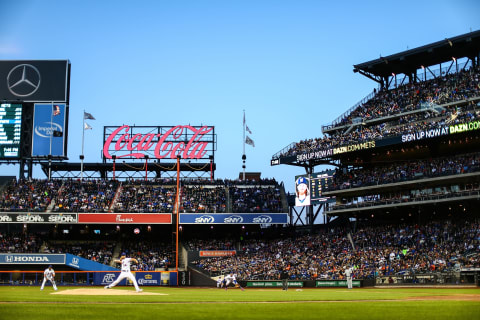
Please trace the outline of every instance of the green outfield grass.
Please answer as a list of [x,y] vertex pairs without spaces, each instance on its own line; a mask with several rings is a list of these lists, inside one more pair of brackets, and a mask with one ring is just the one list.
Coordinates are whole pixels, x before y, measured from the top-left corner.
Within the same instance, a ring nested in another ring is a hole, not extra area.
[[[30,320],[43,319],[60,319],[64,320],[75,319],[164,319],[347,319],[478,319],[480,314],[480,288],[383,288],[357,289],[349,290],[341,288],[331,289],[307,289],[282,291],[281,289],[247,289],[243,292],[238,289],[225,290],[210,288],[182,288],[144,287],[145,293],[160,293],[165,295],[149,295],[142,293],[137,294],[132,288],[117,288],[113,290],[126,290],[129,295],[61,295],[53,294],[53,289],[47,286],[43,292],[36,287],[5,286],[0,288],[0,319],[26,319]],[[59,291],[77,289],[80,287],[59,287]],[[91,287],[83,287],[80,289],[94,289]]]

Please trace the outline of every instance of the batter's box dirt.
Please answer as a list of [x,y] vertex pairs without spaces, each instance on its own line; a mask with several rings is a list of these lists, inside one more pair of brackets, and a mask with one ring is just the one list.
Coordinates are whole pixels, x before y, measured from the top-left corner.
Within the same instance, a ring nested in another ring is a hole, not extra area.
[[50,294],[63,295],[82,295],[86,296],[91,295],[111,296],[132,295],[168,295],[163,293],[145,292],[146,291],[141,292],[137,292],[133,290],[106,289],[102,288],[81,288],[77,289],[61,290]]

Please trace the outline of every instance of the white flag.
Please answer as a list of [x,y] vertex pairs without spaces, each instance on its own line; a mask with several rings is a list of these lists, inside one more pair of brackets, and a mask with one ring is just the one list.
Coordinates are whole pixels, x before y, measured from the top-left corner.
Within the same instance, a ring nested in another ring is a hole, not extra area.
[[89,124],[85,122],[84,129],[84,130],[88,130],[93,128],[89,125]]
[[246,131],[251,134],[252,134],[252,133],[248,126],[246,126]]
[[250,146],[255,147],[254,141],[249,137],[247,135],[245,142],[247,144],[252,145]]

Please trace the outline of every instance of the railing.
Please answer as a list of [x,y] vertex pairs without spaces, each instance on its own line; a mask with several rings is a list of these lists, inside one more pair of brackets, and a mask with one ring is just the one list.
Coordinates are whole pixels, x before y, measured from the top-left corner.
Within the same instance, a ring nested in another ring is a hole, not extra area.
[[398,183],[415,182],[419,180],[432,179],[445,177],[452,176],[460,176],[464,174],[473,173],[480,171],[480,165],[473,165],[467,170],[460,174],[455,170],[457,169],[444,172],[434,173],[427,173],[420,172],[413,176],[406,177],[391,181],[386,182],[379,178],[375,180],[370,182],[361,183],[350,183],[349,185],[327,186],[323,192],[343,191],[361,188],[376,187],[380,186],[385,187],[391,186]]
[[386,199],[381,199],[373,201],[363,201],[355,203],[335,205],[327,209],[327,211],[332,212],[339,210],[348,209],[373,208],[378,206],[387,205],[398,205],[402,203],[408,203],[432,201],[438,200],[451,199],[461,197],[471,196],[480,197],[480,190],[473,190],[471,191],[467,191],[453,192],[445,194],[439,194],[427,196],[413,197],[404,198]]
[[329,125],[322,126],[322,133],[335,127],[339,124],[340,124],[342,120],[361,105],[365,103],[371,99],[376,95],[376,91],[374,89],[374,91],[365,97],[341,115],[338,117]]
[[[453,62],[453,66],[446,68],[432,70],[428,69],[418,69],[416,75],[417,73],[417,78],[421,81],[426,81],[430,80],[450,74],[454,74],[466,69],[472,66],[472,62],[468,59],[467,61],[458,62]],[[323,133],[334,128],[340,124],[342,120],[358,107],[374,97],[376,91],[374,91],[338,117],[329,125],[322,126],[322,133]],[[400,81],[401,85],[398,85],[398,80],[397,82],[393,81],[389,84],[388,89],[394,89],[398,87],[406,85],[410,83],[409,78],[404,74],[404,78]]]
[[280,156],[284,153],[288,151],[296,145],[296,142],[292,142],[292,143],[285,147],[281,150],[276,153],[272,156],[272,159],[276,159],[280,158]]

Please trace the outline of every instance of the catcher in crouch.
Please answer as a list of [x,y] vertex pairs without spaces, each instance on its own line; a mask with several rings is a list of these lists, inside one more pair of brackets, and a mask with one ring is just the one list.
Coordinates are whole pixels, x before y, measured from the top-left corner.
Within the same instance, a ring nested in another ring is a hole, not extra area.
[[137,292],[140,292],[144,290],[140,289],[138,285],[134,275],[131,272],[131,271],[130,267],[132,262],[138,265],[138,261],[134,258],[127,258],[125,253],[122,253],[120,258],[119,260],[117,259],[113,261],[116,263],[121,263],[121,272],[119,276],[115,281],[108,285],[103,288],[108,289],[109,289],[115,286],[122,280],[126,278],[130,280],[133,284]]

